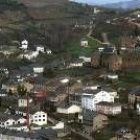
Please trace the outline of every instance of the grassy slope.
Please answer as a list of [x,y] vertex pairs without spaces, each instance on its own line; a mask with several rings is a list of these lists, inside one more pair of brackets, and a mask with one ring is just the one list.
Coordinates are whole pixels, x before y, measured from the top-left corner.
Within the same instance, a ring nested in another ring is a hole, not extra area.
[[80,40],[77,40],[70,43],[72,44],[69,44],[67,48],[69,52],[70,51],[74,56],[81,56],[79,55],[89,56],[96,50],[98,49],[96,48],[103,46],[103,45],[99,43],[95,40],[91,38],[87,37],[86,36],[87,41],[88,39],[89,45],[88,47],[81,47],[80,44]]

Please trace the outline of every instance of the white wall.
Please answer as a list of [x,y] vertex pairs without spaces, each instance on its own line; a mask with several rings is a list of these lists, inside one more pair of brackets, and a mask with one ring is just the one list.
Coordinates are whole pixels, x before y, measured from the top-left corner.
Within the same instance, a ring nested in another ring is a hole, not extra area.
[[[27,99],[18,99],[18,107],[27,107]],[[32,101],[32,99],[29,99],[29,103],[33,102]]]
[[25,120],[27,119],[21,118],[15,122],[17,123],[15,124],[23,124],[27,121]]
[[44,67],[34,67],[33,70],[35,73],[43,73],[44,71]]
[[36,112],[36,113],[32,115],[31,119],[33,120],[32,123],[39,125],[43,125],[47,124],[47,113],[40,111],[38,112]]
[[68,108],[64,108],[58,107],[57,109],[57,113],[66,114],[73,114],[78,113],[82,111],[81,109],[82,108],[76,105],[73,105]]
[[16,121],[12,119],[10,119],[4,122],[1,121],[0,123],[0,127],[8,127],[8,126],[16,124]]
[[82,59],[84,62],[89,63],[91,62],[91,57],[80,56],[79,59]]
[[84,40],[86,41],[81,41],[80,44],[83,48],[84,47],[88,46],[88,41]]
[[82,108],[91,110],[96,111],[96,104],[103,101],[108,102],[114,102],[114,97],[111,96],[108,92],[104,91],[102,91],[98,92],[98,93],[94,95],[88,94],[84,94],[83,92],[82,101]]
[[64,129],[64,123],[63,122],[59,122],[54,126],[51,128],[56,130],[57,129]]
[[72,67],[82,67],[83,65],[83,63],[70,63],[69,67],[71,68]]

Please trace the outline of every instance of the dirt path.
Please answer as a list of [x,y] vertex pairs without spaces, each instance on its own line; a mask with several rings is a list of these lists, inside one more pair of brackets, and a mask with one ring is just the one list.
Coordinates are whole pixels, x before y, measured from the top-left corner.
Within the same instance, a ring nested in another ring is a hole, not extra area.
[[[92,37],[91,34],[92,36],[93,29],[90,29],[88,33],[87,32],[87,37],[92,39],[93,40],[94,40],[99,43],[103,45],[108,45],[110,43],[108,42],[103,42],[97,39]],[[104,34],[105,34],[105,33],[104,32]]]

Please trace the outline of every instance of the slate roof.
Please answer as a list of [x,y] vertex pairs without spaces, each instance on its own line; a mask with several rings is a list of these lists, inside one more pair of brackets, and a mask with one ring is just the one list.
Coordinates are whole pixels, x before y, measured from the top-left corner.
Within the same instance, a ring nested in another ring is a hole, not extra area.
[[2,128],[0,128],[0,134],[6,135],[9,136],[15,136],[15,138],[26,138],[40,140],[46,140],[48,137],[48,140],[55,140],[55,139],[57,135],[55,131],[51,129],[43,129],[32,132],[24,132],[20,131],[20,133],[18,130],[18,132],[14,130],[10,130]]
[[0,116],[0,121],[3,122],[8,121],[6,120],[12,119],[16,121],[21,118],[24,118],[22,116],[18,115],[12,115],[2,114],[4,115]]
[[[71,107],[71,106],[75,104],[68,103],[64,102],[66,103],[62,103],[58,108],[63,108],[67,109]],[[76,106],[77,106],[77,105],[76,104]]]
[[69,63],[83,63],[85,61],[82,59],[74,59]]
[[30,67],[33,68],[40,67],[38,68],[42,67],[41,68],[43,67],[44,69],[44,65],[39,63],[33,63],[35,64],[31,64]]
[[18,98],[18,96],[10,95],[12,96],[3,96],[2,97],[1,96],[2,100],[6,102],[6,101],[11,102],[17,102]]
[[87,119],[91,119],[97,116],[99,114],[97,112],[89,110],[86,110],[82,112],[83,118]]
[[115,133],[118,135],[122,135],[126,134],[130,132],[131,131],[127,128],[121,127],[123,128],[121,128]]
[[109,106],[113,106],[111,107],[120,106],[120,104],[107,102],[100,102],[96,105]]
[[39,86],[35,86],[29,91],[32,93],[41,92],[46,90]]
[[140,96],[140,87],[136,87],[136,88],[131,89],[129,93],[129,94],[137,96]]
[[[92,90],[86,89],[88,90],[83,90],[82,93],[94,95],[100,92],[102,90],[98,89],[96,90]],[[85,94],[84,96],[86,96]]]
[[48,80],[41,75],[36,76],[38,77],[32,77],[28,78],[28,80],[30,83],[37,84],[46,84],[47,81]]
[[115,48],[113,47],[105,47],[103,52],[106,53],[113,53]]

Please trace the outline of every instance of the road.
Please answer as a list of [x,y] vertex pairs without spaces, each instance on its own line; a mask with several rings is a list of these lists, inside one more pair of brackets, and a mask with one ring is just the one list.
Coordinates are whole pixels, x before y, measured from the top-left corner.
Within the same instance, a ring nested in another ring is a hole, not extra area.
[[94,38],[91,36],[93,31],[93,28],[91,28],[87,34],[87,37],[90,38],[103,45],[107,45],[110,44],[107,38],[107,34],[106,33],[102,33],[104,34],[101,36],[103,36],[103,40],[107,40],[103,42],[95,38]]

